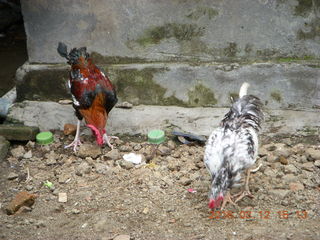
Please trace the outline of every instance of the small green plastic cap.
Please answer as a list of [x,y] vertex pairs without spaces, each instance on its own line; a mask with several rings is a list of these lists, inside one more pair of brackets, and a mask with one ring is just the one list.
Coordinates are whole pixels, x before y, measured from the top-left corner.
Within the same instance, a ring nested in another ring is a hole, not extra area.
[[151,130],[148,134],[148,141],[151,143],[155,144],[159,144],[165,141],[165,135],[164,131],[160,130]]
[[39,144],[46,145],[44,144],[49,144],[53,142],[53,134],[50,132],[41,132],[36,135],[36,142]]

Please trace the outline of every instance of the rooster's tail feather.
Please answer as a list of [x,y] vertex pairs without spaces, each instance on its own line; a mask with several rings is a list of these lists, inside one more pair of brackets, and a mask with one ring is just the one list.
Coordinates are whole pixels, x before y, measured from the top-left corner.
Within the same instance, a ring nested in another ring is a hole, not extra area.
[[86,60],[89,56],[89,55],[87,52],[87,51],[86,47],[76,48],[74,48],[68,53],[66,44],[59,42],[58,46],[57,51],[59,54],[61,56],[67,59],[70,65],[75,64],[78,62],[79,57],[83,56]]
[[245,82],[242,85],[240,89],[239,96],[240,98],[234,102],[229,112],[225,116],[221,123],[222,126],[229,128],[236,129],[240,127],[245,127],[249,126],[252,127],[258,131],[262,122],[264,118],[263,113],[261,109],[263,104],[260,99],[252,95],[247,95],[247,91],[249,84]]
[[249,83],[245,82],[241,85],[241,87],[239,93],[239,98],[241,98],[246,95],[247,95],[247,91],[250,85]]

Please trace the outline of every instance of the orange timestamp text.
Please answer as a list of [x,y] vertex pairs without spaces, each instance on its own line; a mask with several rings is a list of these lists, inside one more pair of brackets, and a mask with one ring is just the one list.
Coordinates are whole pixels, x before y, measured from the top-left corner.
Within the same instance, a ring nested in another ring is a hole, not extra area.
[[210,214],[209,219],[262,219],[266,219],[265,220],[269,219],[273,217],[277,217],[280,219],[288,219],[293,218],[304,219],[308,218],[308,212],[305,210],[289,211],[285,210],[275,211],[266,210],[260,211],[241,211],[237,212],[231,211],[225,210],[227,211],[211,211]]

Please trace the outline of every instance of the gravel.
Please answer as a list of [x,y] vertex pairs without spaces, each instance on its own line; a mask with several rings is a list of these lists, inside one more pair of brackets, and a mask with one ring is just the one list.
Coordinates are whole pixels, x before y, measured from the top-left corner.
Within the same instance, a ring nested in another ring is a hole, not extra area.
[[[317,232],[319,207],[314,200],[320,198],[320,177],[320,159],[315,158],[317,142],[313,144],[296,142],[302,138],[288,140],[274,139],[263,138],[257,164],[262,163],[261,169],[251,175],[249,187],[255,198],[246,197],[238,202],[239,208],[227,204],[226,209],[238,214],[242,211],[251,211],[257,219],[209,219],[210,213],[207,207],[210,176],[203,163],[203,146],[195,145],[183,145],[170,139],[166,143],[160,144],[155,152],[155,147],[140,139],[116,140],[112,151],[108,147],[100,148],[86,138],[82,139],[84,143],[76,154],[71,150],[61,147],[70,141],[62,132],[56,132],[55,137],[56,143],[46,146],[40,146],[29,141],[26,145],[13,145],[0,174],[1,194],[2,198],[1,205],[5,206],[14,194],[24,189],[39,196],[31,208],[24,210],[23,214],[15,216],[15,222],[0,212],[0,231],[9,239],[19,239],[17,233],[25,239],[32,239],[35,230],[44,239],[116,239],[122,235],[129,239],[176,239],[258,239],[268,235],[270,239],[280,239],[271,230],[288,234],[302,232],[304,237],[309,235],[304,232],[308,230],[311,235],[307,239],[318,239]],[[148,161],[139,165],[123,160],[122,156],[130,152],[144,155]],[[279,219],[279,211],[292,212],[289,222]],[[296,217],[296,211],[308,210],[309,217],[303,220]],[[47,180],[53,183],[56,188],[52,191],[42,184]],[[270,219],[259,219],[265,212],[270,210]],[[232,190],[232,194],[243,189],[243,181],[239,187]],[[30,174],[28,181],[25,176],[27,166]],[[29,153],[33,154],[29,159],[24,156]],[[304,239],[298,236],[289,239]],[[192,188],[192,193],[187,190]],[[297,226],[292,230],[293,225]]]

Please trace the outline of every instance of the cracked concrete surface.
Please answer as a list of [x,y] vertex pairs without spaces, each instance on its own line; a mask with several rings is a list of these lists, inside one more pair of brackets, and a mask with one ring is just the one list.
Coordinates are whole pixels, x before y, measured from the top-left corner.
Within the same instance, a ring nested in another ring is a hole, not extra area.
[[[228,108],[187,108],[171,106],[152,106],[140,105],[129,109],[115,108],[111,111],[109,119],[107,123],[107,131],[111,134],[127,134],[131,135],[147,133],[149,130],[157,128],[168,130],[176,128],[188,132],[208,136],[215,127],[217,127],[221,119],[228,110]],[[21,122],[28,126],[38,126],[42,131],[53,129],[63,129],[64,124],[69,123],[76,123],[77,120],[74,114],[74,111],[71,105],[64,105],[53,102],[46,102],[26,101],[22,103],[17,103],[12,106],[8,115],[8,120]],[[312,135],[319,134],[319,110],[309,111],[279,110],[271,110],[265,109],[265,120],[262,131],[264,134],[271,135],[293,134],[298,133],[302,135]]]

